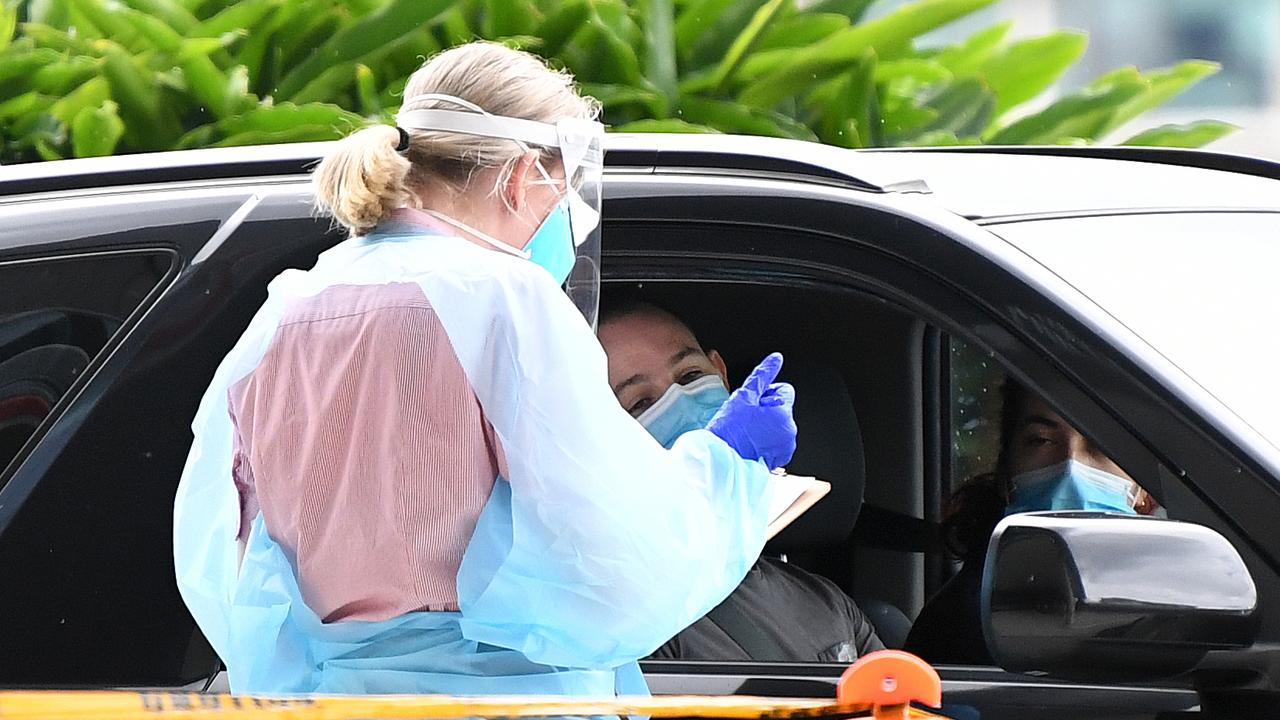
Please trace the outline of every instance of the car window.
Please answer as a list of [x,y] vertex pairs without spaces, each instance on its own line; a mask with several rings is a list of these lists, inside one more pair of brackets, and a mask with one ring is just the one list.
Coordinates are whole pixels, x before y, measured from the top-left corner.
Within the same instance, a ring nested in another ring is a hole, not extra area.
[[10,464],[89,365],[102,352],[130,314],[136,310],[169,269],[171,262],[168,252],[127,252],[0,263],[0,470]]
[[968,479],[993,468],[999,449],[1000,386],[1004,373],[991,354],[959,338],[951,337],[949,341],[949,409],[951,433],[949,486],[948,491]]
[[1273,319],[1280,315],[1280,295],[1274,283],[1274,270],[1280,257],[1280,213],[1174,213],[1058,219],[1015,223],[991,228],[1082,292],[1185,373],[1273,445],[1280,449],[1280,380],[1273,368],[1280,354],[1280,337],[1272,329]]

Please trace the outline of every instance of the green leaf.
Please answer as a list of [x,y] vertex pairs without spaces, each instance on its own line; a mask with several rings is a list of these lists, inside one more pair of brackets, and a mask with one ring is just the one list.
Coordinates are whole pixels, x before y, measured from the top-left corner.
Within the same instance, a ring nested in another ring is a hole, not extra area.
[[0,102],[0,120],[8,120],[25,116],[31,116],[43,112],[55,102],[55,98],[32,91]]
[[189,90],[215,117],[225,117],[239,110],[237,101],[240,94],[234,91],[230,77],[215,65],[208,56],[192,51],[181,61],[180,66]]
[[[100,56],[100,54],[93,46],[92,42],[78,36],[73,36],[64,30],[57,28],[35,23],[24,23],[21,30],[25,36],[34,40],[39,50],[49,50],[84,55]],[[7,68],[0,64],[0,74],[4,73]]]
[[264,131],[252,130],[227,137],[212,144],[213,147],[251,146],[257,145],[284,143],[317,142],[339,139],[343,136],[331,127],[320,125],[293,125],[272,131]]
[[489,38],[500,38],[533,34],[536,28],[539,13],[529,0],[486,0],[484,11],[485,18],[484,27],[485,36]]
[[875,0],[822,0],[808,7],[807,12],[825,14],[829,13],[842,15],[852,22],[859,22],[866,10],[873,4]]
[[[114,42],[135,52],[139,52],[149,49],[148,43],[140,38],[138,32],[128,19],[123,8],[117,5],[109,6],[101,0],[68,0],[74,13],[78,13],[96,28],[98,34]],[[77,31],[83,31],[83,27],[76,26]]]
[[356,64],[356,82],[357,96],[361,114],[367,117],[377,116],[383,111],[382,104],[378,96],[378,90],[376,84],[376,79],[372,70],[364,64]]
[[217,14],[202,22],[188,35],[192,37],[218,37],[230,32],[236,32],[259,27],[264,17],[281,6],[281,0],[239,0]]
[[85,109],[100,107],[110,100],[111,94],[111,89],[105,77],[96,77],[84,83],[55,102],[49,109],[49,114],[68,126],[72,124],[76,116]]
[[978,73],[996,51],[1013,25],[1013,21],[1005,21],[977,32],[961,43],[947,48],[938,53],[933,60],[950,71],[953,75],[958,76]]
[[171,108],[164,107],[159,94],[155,74],[144,68],[120,46],[108,40],[99,40],[94,42],[106,57],[104,74],[110,86],[112,96],[119,106],[119,111],[126,124],[125,139],[134,150],[153,150],[164,149],[180,132],[180,127]]
[[651,110],[658,108],[662,102],[661,96],[652,90],[646,88],[627,85],[596,83],[581,83],[580,87],[583,93],[597,99],[605,109],[635,104],[642,105]]
[[195,127],[183,135],[175,145],[175,149],[183,150],[211,146],[217,141],[218,136],[217,127],[213,124],[206,124]]
[[735,0],[688,0],[677,15],[675,21],[675,40],[678,53],[687,60],[692,56],[697,41],[709,27],[719,19],[734,4]]
[[117,104],[108,100],[100,107],[83,109],[76,115],[71,124],[71,138],[74,157],[95,157],[112,155],[124,133],[124,124],[119,115]]
[[913,88],[938,84],[947,82],[953,79],[953,73],[943,65],[932,59],[903,59],[886,61],[879,63],[876,69],[876,80],[881,83],[902,82],[909,82]]
[[1022,40],[995,54],[984,64],[982,73],[987,85],[996,95],[995,115],[999,116],[1016,106],[1034,98],[1052,86],[1083,54],[1088,44],[1088,37],[1083,33],[1072,31],[1061,31],[1038,37]]
[[883,129],[886,140],[884,144],[896,146],[909,143],[914,138],[921,135],[922,129],[934,121],[938,117],[938,112],[932,108],[916,106],[911,104],[891,105],[887,103],[883,106]]
[[783,69],[797,57],[797,53],[804,51],[798,48],[781,48],[768,50],[758,50],[745,60],[737,74],[740,80],[747,81],[753,81]]
[[1063,136],[1095,139],[1105,127],[1111,115],[1122,105],[1145,91],[1145,85],[1137,82],[1122,82],[1104,90],[1086,89],[1060,99],[1041,111],[1019,120],[989,136],[986,142],[999,145],[1016,144],[1047,144]]
[[127,5],[165,23],[180,34],[186,35],[192,32],[200,23],[197,17],[175,0],[125,0]]
[[1172,67],[1150,71],[1143,78],[1148,86],[1147,91],[1121,106],[1104,129],[1104,134],[1165,103],[1191,86],[1220,71],[1221,67],[1218,63],[1200,60],[1191,60],[1182,62]]
[[315,103],[299,106],[288,102],[273,106],[258,107],[242,114],[219,121],[216,125],[217,131],[224,137],[214,145],[221,146],[337,139],[346,135],[365,124],[364,118],[331,104]]
[[41,159],[45,161],[55,161],[65,159],[59,150],[57,144],[51,136],[42,134],[35,138],[34,145]]
[[[677,47],[685,61],[685,67],[697,68],[719,64],[728,52],[731,46],[751,21],[755,14],[768,0],[729,0],[729,2],[697,3],[706,7],[702,9],[688,8],[677,18]],[[688,23],[693,18],[702,18],[692,23],[693,35],[692,41],[687,45],[680,44],[682,24]]]
[[833,95],[822,103],[823,140],[847,147],[861,147],[878,145],[882,142],[879,99],[875,82],[877,59],[873,50],[868,49],[856,60],[842,77],[830,86]]
[[42,67],[31,76],[31,87],[42,93],[59,96],[67,94],[97,74],[100,69],[100,63],[94,58],[79,56],[73,56],[60,62]]
[[643,32],[632,16],[630,5],[634,0],[592,0],[592,6],[597,20],[611,31],[630,47],[634,50],[638,49],[643,41]]
[[297,104],[304,104],[316,102],[323,102],[340,94],[353,85],[356,81],[357,63],[344,63],[330,68],[309,83],[301,90],[293,95],[290,101]]
[[684,98],[678,111],[684,121],[697,125],[713,127],[723,132],[729,132],[817,141],[817,135],[805,125],[779,113],[751,108],[731,101],[711,100],[696,98]]
[[599,82],[635,85],[642,85],[639,59],[634,49],[619,33],[626,30],[613,26],[597,15],[584,30],[582,37],[584,46],[588,49],[584,59],[577,67],[571,66],[577,77]]
[[642,56],[644,74],[654,86],[666,96],[669,101],[674,101],[677,94],[677,70],[674,32],[674,19],[673,0],[636,0],[636,13],[644,21],[640,23],[643,30],[644,44]]
[[1143,131],[1119,144],[1127,146],[1156,146],[1180,148],[1199,148],[1213,142],[1238,129],[1235,125],[1218,121],[1204,120],[1182,125],[1170,124]]
[[996,106],[996,98],[977,78],[965,78],[943,85],[924,104],[938,114],[924,129],[924,133],[946,132],[958,136],[976,136],[988,126]]
[[16,2],[5,0],[0,6],[0,51],[7,49],[13,40],[17,28],[18,6]]
[[786,98],[803,94],[803,89],[840,71],[867,49],[874,48],[881,59],[892,59],[906,51],[914,38],[947,23],[970,14],[989,4],[994,0],[919,0],[883,16],[836,33],[815,45],[795,53],[795,57],[783,67],[748,86],[739,96],[740,101],[763,107],[772,107]]
[[181,48],[183,40],[182,35],[159,19],[149,16],[144,13],[130,9],[121,9],[120,13],[127,22],[149,43],[149,47],[167,53],[175,53]]
[[732,80],[734,74],[748,53],[768,29],[771,23],[793,10],[793,0],[771,0],[759,8],[747,25],[732,43],[727,53],[718,66],[715,76],[716,94],[721,93]]
[[16,55],[11,51],[0,57],[0,96],[10,96],[21,92],[29,87],[34,74],[55,66],[63,60],[63,55],[57,51],[49,48],[37,48],[28,52]]
[[26,7],[26,21],[56,27],[67,27],[70,21],[70,15],[66,0],[31,0]]
[[567,0],[548,16],[537,29],[535,34],[544,41],[539,51],[546,57],[558,56],[565,46],[583,26],[592,14],[587,0]]
[[718,134],[719,130],[703,125],[698,125],[675,119],[642,119],[619,126],[611,129],[612,132],[629,133],[644,133],[648,132],[659,133],[693,133]]
[[450,0],[390,0],[381,9],[342,28],[301,64],[283,78],[276,96],[288,99],[329,68],[342,63],[364,60],[365,56],[375,52],[403,36],[414,32],[448,10],[452,4]]
[[834,13],[818,14],[811,11],[806,11],[797,15],[776,21],[768,31],[753,47],[756,52],[806,47],[823,39],[834,33],[847,28],[850,24],[849,19],[843,15]]

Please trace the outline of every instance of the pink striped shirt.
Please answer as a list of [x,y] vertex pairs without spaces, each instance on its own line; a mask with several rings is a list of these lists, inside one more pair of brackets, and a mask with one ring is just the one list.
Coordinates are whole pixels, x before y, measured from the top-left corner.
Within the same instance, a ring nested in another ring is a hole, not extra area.
[[479,514],[505,464],[499,444],[464,373],[441,322],[419,286],[408,282],[362,286],[334,286],[288,309],[263,360],[252,373],[229,389],[230,410],[236,431],[233,476],[241,497],[241,534],[243,538],[259,508],[270,536],[294,559],[304,600],[324,621],[388,619],[413,610],[457,610],[456,574]]

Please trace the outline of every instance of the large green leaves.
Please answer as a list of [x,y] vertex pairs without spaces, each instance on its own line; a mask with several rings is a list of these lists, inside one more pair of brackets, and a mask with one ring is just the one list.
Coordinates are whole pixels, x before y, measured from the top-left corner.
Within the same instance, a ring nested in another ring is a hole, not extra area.
[[[365,122],[389,122],[401,100],[407,77],[428,57],[452,45],[484,37],[534,51],[574,73],[582,89],[601,100],[605,121],[616,130],[667,132],[731,132],[818,140],[848,147],[936,144],[1093,142],[1105,140],[1219,68],[1213,63],[1190,61],[1147,72],[1122,67],[1081,88],[1063,92],[1058,84],[1085,48],[1085,36],[1068,30],[1013,41],[1010,22],[992,25],[953,45],[923,48],[920,37],[980,10],[995,0],[914,0],[868,17],[873,0],[0,0],[0,163],[158,149],[334,138]],[[1131,136],[1125,143],[1195,147],[1232,131],[1228,124],[1205,122],[1161,127]]]
[[995,114],[999,115],[1039,95],[1055,83],[1062,75],[1085,51],[1088,39],[1082,32],[1064,31],[1015,43],[988,58],[983,64],[981,73],[987,85],[996,97]]
[[[781,67],[769,68],[766,62],[759,69],[769,71],[751,84],[739,95],[742,101],[754,105],[773,106],[788,97],[795,97],[797,87],[802,87],[813,79],[826,78],[838,73],[868,49],[875,50],[879,57],[887,59],[905,54],[916,37],[990,4],[994,0],[919,0],[881,17],[834,33],[820,42],[793,54]],[[749,62],[744,74],[751,77],[753,68]]]
[[289,99],[304,89],[306,85],[339,64],[361,62],[369,55],[419,28],[450,8],[451,0],[391,0],[373,13],[338,31],[297,67],[284,77],[276,93],[278,97]]

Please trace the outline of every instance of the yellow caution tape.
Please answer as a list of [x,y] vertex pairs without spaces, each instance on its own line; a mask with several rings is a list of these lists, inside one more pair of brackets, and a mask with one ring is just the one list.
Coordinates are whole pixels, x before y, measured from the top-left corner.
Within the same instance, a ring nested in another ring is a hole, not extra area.
[[385,718],[522,718],[648,715],[653,718],[701,717],[740,720],[775,720],[824,717],[935,718],[939,716],[906,706],[838,705],[830,701],[739,696],[691,696],[623,697],[595,700],[555,697],[504,696],[464,697],[429,695],[400,695],[263,697],[222,694],[106,691],[0,691],[0,720],[343,720]]

